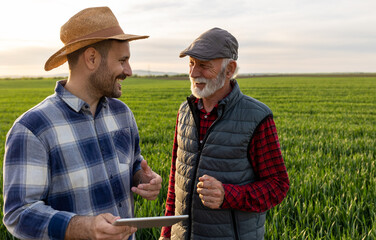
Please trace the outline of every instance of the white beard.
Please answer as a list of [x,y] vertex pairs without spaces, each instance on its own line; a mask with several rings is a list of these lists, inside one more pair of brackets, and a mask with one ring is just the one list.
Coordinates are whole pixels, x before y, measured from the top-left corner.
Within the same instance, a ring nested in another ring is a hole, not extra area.
[[[224,86],[225,80],[226,78],[224,68],[217,76],[217,77],[213,79],[199,78],[194,78],[190,77],[191,83],[191,91],[193,95],[197,98],[206,98],[212,95],[218,90]],[[195,83],[205,83],[205,87],[201,90],[200,88],[196,87]]]

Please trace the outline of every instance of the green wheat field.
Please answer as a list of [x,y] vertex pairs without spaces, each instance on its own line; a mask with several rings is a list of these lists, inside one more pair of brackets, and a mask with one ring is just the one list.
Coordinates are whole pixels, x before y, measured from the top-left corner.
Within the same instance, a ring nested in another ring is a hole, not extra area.
[[[282,150],[291,184],[287,197],[281,204],[269,211],[267,217],[265,239],[308,239],[376,239],[376,75],[372,76],[321,76],[281,76],[242,78],[238,80],[242,92],[267,104],[273,111]],[[132,110],[138,124],[141,140],[142,154],[154,170],[163,177],[163,185],[159,197],[154,201],[146,201],[136,196],[135,213],[137,217],[156,216],[163,215],[167,190],[174,130],[178,107],[190,93],[189,79],[181,80],[154,78],[128,78],[123,83],[123,94],[121,98]],[[0,79],[0,155],[3,160],[6,134],[17,117],[52,93],[57,79]],[[138,230],[136,239],[159,239],[160,228]],[[2,223],[0,229],[0,239],[13,239]]]

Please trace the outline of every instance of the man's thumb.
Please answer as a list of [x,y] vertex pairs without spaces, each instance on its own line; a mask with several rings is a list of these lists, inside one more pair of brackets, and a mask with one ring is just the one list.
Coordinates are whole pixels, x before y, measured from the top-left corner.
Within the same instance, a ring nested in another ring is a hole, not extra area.
[[141,165],[142,170],[147,173],[150,172],[150,167],[148,165],[146,160],[142,160]]

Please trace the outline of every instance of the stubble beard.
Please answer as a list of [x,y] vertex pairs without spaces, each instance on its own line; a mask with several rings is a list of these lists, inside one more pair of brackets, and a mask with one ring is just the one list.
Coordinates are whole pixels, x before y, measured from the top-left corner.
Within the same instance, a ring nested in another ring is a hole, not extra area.
[[122,79],[122,80],[126,78],[126,74],[121,74],[115,77],[113,75],[109,70],[108,66],[106,61],[102,61],[98,69],[94,73],[90,75],[89,79],[92,87],[94,91],[99,93],[99,95],[111,98],[119,98],[122,94],[121,89],[118,88],[117,79]]

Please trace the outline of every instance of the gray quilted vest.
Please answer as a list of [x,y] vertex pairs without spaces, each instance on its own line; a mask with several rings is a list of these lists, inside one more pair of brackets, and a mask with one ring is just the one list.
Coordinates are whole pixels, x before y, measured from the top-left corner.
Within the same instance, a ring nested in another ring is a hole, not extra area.
[[199,134],[197,128],[199,121],[193,97],[189,98],[180,106],[179,113],[178,134],[177,138],[178,144],[175,179],[175,215],[188,214],[189,219],[172,226],[171,239],[206,239],[231,240],[236,239],[259,240],[264,238],[264,227],[266,212],[262,213],[245,212],[232,209],[210,209],[202,205],[196,189],[199,177],[205,174],[212,176],[223,183],[242,185],[255,181],[256,177],[248,158],[249,143],[256,128],[264,118],[272,114],[271,110],[264,104],[241,93],[236,80],[232,80],[234,84],[232,92],[218,104],[218,118],[208,130],[203,142],[199,143]]

